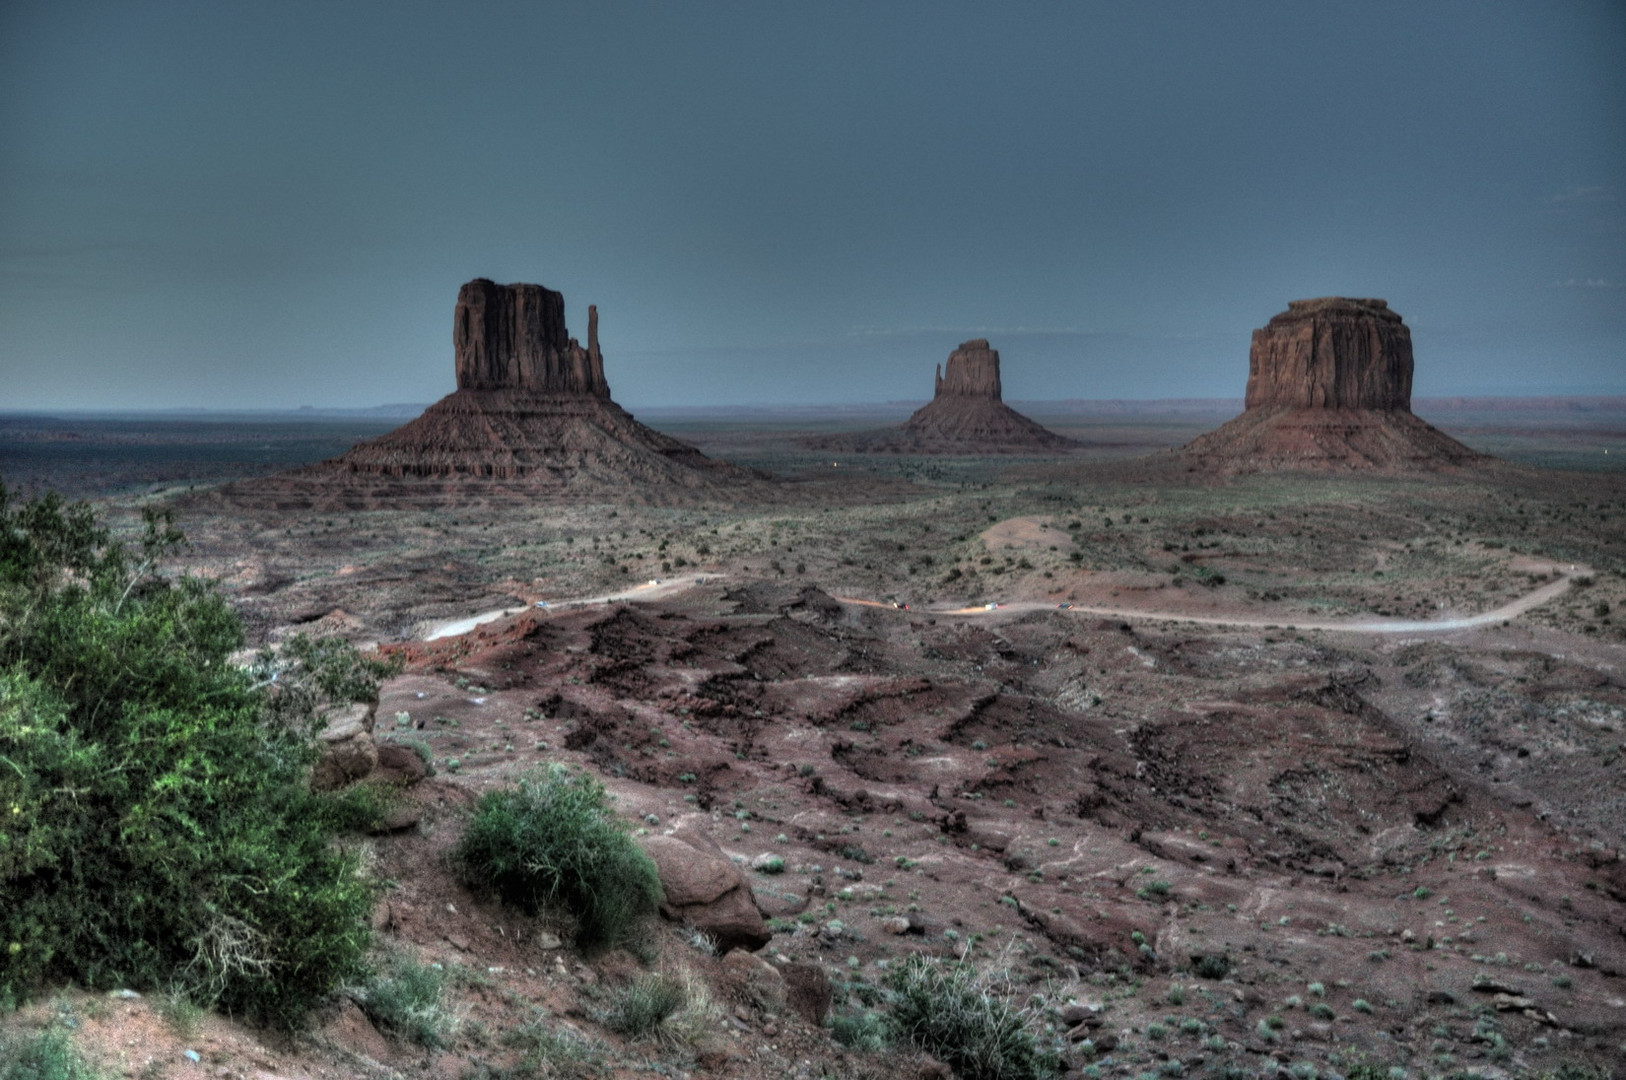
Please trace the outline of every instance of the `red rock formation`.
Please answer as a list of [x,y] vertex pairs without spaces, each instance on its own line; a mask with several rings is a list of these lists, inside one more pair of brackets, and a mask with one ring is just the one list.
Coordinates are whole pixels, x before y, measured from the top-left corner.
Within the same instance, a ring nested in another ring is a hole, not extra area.
[[403,427],[355,447],[337,459],[263,480],[235,485],[224,494],[241,502],[272,502],[279,506],[357,504],[375,500],[438,503],[460,498],[455,482],[475,479],[519,482],[528,498],[554,492],[574,498],[628,496],[670,503],[696,491],[756,482],[755,474],[707,458],[692,446],[642,425],[610,398],[598,340],[598,312],[590,306],[587,348],[568,336],[562,294],[533,284],[501,285],[480,278],[461,287],[455,309],[453,335],[457,389]]
[[938,366],[933,397],[956,396],[1002,399],[998,352],[992,349],[986,339],[974,339],[961,344],[951,355],[947,363],[948,375],[944,376],[942,366]]
[[1237,472],[1283,469],[1347,469],[1396,470],[1454,467],[1484,458],[1411,414],[1410,403],[1414,361],[1409,330],[1383,300],[1334,298],[1291,301],[1287,310],[1253,333],[1244,414],[1220,428],[1199,437],[1180,452],[1207,470]]
[[849,436],[826,436],[807,441],[818,449],[855,452],[953,454],[1040,453],[1069,449],[1080,445],[1073,440],[1057,435],[1003,404],[999,354],[984,338],[965,342],[952,352],[946,364],[936,368],[934,400],[915,412],[900,429]]
[[1384,300],[1332,298],[1291,301],[1287,310],[1253,333],[1245,405],[1247,409],[1276,407],[1410,410],[1413,358],[1409,331]]
[[[583,350],[566,332],[563,294],[532,284],[499,285],[487,279],[475,279],[460,289],[454,316],[454,348],[458,390],[516,390],[550,394],[584,394],[608,400],[609,392],[596,349]],[[590,346],[596,338],[596,308],[590,315]]]

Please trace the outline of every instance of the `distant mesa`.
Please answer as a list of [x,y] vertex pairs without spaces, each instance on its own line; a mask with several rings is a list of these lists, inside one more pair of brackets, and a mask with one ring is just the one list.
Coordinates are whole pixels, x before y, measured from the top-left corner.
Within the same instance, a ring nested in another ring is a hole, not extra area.
[[852,452],[942,454],[1026,453],[1066,451],[1081,444],[1052,432],[1003,404],[999,354],[985,338],[963,342],[936,371],[933,400],[910,416],[900,428],[842,436],[822,436],[807,441],[817,449]]
[[1232,473],[1285,469],[1402,471],[1453,468],[1488,460],[1415,416],[1410,410],[1414,361],[1409,330],[1383,299],[1327,298],[1291,301],[1287,310],[1253,332],[1244,413],[1221,427],[1198,438],[1178,452],[1200,469]]
[[437,502],[459,494],[457,487],[478,480],[513,482],[528,497],[553,494],[570,497],[630,496],[650,501],[676,502],[686,494],[759,481],[757,474],[708,458],[693,446],[642,425],[611,399],[599,344],[597,307],[589,307],[587,347],[568,335],[562,294],[534,284],[503,285],[479,278],[460,288],[454,316],[453,338],[457,389],[402,427],[354,447],[341,457],[274,477],[232,485],[223,494],[252,502],[266,496],[280,506],[365,502],[371,499]]

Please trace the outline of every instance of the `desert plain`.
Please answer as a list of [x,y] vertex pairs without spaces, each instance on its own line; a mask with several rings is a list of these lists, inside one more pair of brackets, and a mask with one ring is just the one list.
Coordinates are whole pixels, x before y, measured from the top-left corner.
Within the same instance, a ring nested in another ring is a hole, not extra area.
[[[1626,476],[1626,408],[1590,402],[1418,402],[1418,412],[1491,458],[1437,471],[1266,471],[1227,476],[1196,467],[1176,449],[1236,411],[1229,402],[1024,405],[1024,411],[1079,447],[1054,454],[835,453],[830,438],[902,420],[893,412],[672,413],[646,422],[740,468],[737,485],[592,487],[547,499],[502,477],[451,484],[428,498],[256,487],[256,477],[334,456],[398,417],[6,417],[0,427],[7,484],[85,496],[124,529],[143,507],[171,508],[190,542],[173,570],[210,577],[243,618],[253,647],[297,633],[338,635],[405,661],[374,712],[372,739],[421,746],[431,773],[409,787],[398,828],[366,840],[373,869],[390,884],[374,920],[381,945],[448,970],[449,1038],[433,1049],[379,1028],[342,996],[308,1033],[276,1038],[213,1015],[180,1030],[154,1000],[59,997],[81,1015],[81,1042],[134,1075],[167,1075],[187,1049],[215,1076],[948,1076],[942,1063],[864,1041],[889,968],[913,952],[969,959],[1034,1010],[1069,1075],[1338,1075],[1369,1065],[1413,1076],[1508,1076],[1626,1057]],[[709,989],[700,1036],[681,1042],[630,1042],[603,1028],[601,1002],[643,963],[624,953],[578,956],[550,928],[463,887],[443,859],[477,795],[550,761],[592,771],[640,838],[674,834],[733,863],[762,921],[740,929],[736,912],[705,932],[705,902],[661,929],[661,959]],[[581,1036],[582,1060],[549,1062],[512,1033],[543,1025]],[[758,985],[775,966],[800,972],[786,998]]]

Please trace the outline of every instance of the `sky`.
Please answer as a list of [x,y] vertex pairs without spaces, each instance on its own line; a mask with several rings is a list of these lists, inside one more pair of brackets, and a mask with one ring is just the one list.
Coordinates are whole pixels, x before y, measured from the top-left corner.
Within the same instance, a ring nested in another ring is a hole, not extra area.
[[454,388],[450,326],[458,286],[473,277],[540,283],[564,293],[572,333],[585,338],[587,303],[597,303],[611,392],[627,407],[878,402],[929,398],[933,369],[960,340],[986,336],[1001,353],[1006,399],[1240,397],[1251,332],[1298,297],[1382,296],[1412,327],[1418,396],[1626,394],[1626,5],[1617,0],[1369,0],[1363,3],[821,0],[817,3],[603,0],[464,3],[0,0],[0,409],[285,408],[431,401]]

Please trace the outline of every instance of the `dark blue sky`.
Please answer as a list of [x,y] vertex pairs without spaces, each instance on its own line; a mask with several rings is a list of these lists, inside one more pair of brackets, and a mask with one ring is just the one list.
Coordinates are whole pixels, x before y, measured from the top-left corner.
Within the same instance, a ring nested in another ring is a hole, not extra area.
[[514,2],[513,3],[0,1],[0,408],[355,405],[431,400],[452,388],[451,317],[457,286],[472,277],[539,282],[564,292],[573,332],[585,337],[586,304],[599,304],[610,386],[625,405],[855,402],[930,396],[932,367],[963,337],[992,338],[1010,399],[1241,395],[1250,332],[1295,298],[1332,294],[1386,297],[1413,329],[1419,395],[1626,393],[1626,5],[1617,0],[1317,3]]

